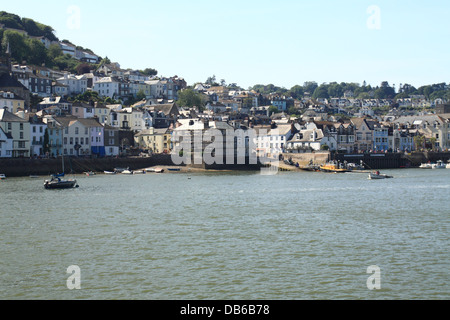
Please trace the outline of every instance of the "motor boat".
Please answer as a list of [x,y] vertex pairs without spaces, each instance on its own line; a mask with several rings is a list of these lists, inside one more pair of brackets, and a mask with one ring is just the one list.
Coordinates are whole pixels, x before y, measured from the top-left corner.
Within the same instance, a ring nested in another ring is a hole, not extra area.
[[50,180],[45,180],[44,185],[45,189],[65,189],[78,188],[77,181],[73,179],[65,180],[62,179],[58,177],[52,177],[52,179]]
[[369,180],[375,180],[388,179],[393,178],[393,176],[389,176],[385,174],[381,174],[381,173],[377,171],[378,172],[373,172],[369,174]]

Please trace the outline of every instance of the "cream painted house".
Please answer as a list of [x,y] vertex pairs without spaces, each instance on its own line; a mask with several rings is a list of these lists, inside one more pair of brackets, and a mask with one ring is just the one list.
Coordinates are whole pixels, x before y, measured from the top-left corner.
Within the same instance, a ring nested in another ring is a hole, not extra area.
[[171,138],[171,134],[168,129],[161,129],[149,128],[151,129],[141,131],[135,135],[135,142],[141,150],[146,150],[154,154],[170,153]]
[[0,109],[0,128],[8,135],[12,136],[13,140],[12,153],[12,157],[30,157],[30,123],[25,119],[14,114],[10,112],[6,109]]
[[25,104],[25,100],[20,97],[14,93],[5,91],[0,91],[0,109],[8,108],[7,109],[8,111],[12,113],[17,113],[20,109],[24,110]]

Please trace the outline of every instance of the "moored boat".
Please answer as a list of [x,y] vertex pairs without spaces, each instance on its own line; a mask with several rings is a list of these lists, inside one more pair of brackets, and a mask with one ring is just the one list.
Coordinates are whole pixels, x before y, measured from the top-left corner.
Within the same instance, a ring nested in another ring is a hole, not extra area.
[[432,169],[433,164],[431,163],[422,163],[419,168],[424,169]]
[[449,160],[446,166],[447,169],[450,169],[450,160]]
[[87,172],[84,173],[88,176],[94,176],[97,174],[95,172],[91,171]]
[[0,180],[6,179],[6,175],[4,174],[0,174]]
[[338,165],[333,163],[329,163],[322,166],[320,166],[320,170],[324,172],[333,173],[345,173],[350,171],[350,170],[343,168],[342,168]]
[[125,170],[121,172],[121,174],[128,175],[133,175],[133,171],[127,170]]
[[393,176],[389,176],[385,174],[381,174],[381,173],[377,171],[378,172],[373,172],[369,173],[369,180],[373,180],[388,179],[393,178]]
[[65,189],[78,188],[77,181],[73,179],[68,180],[64,180],[60,178],[51,177],[53,178],[50,180],[45,180],[44,185],[45,189]]
[[109,175],[115,175],[116,173],[117,172],[104,171],[104,174]]
[[445,169],[446,167],[447,166],[443,163],[444,162],[440,160],[438,161],[436,162],[438,163],[432,164],[432,169]]

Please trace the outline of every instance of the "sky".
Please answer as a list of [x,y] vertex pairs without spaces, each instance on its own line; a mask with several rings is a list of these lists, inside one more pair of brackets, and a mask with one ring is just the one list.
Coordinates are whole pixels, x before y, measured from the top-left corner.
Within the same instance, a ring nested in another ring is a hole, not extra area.
[[223,78],[228,84],[235,83],[244,88],[259,84],[272,84],[289,89],[295,85],[302,85],[309,80],[319,83],[342,82],[366,83],[376,86],[387,80],[390,85],[410,84],[416,87],[450,81],[450,0],[369,0],[317,0],[313,1],[293,0],[236,0],[226,1],[204,0],[186,0],[158,1],[151,0],[105,1],[65,0],[55,1],[45,0],[37,1],[21,0],[2,3],[0,9],[53,27],[58,38],[92,50],[97,54],[120,64],[122,68],[140,69],[155,68],[161,76],[179,76],[185,78],[189,85],[204,81],[214,74],[219,82]]

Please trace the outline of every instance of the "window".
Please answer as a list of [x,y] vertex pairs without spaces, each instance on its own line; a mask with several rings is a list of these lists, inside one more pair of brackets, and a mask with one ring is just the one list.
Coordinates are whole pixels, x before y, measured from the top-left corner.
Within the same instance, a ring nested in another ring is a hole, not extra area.
[[77,126],[75,129],[75,134],[78,135],[79,133],[79,129]]

